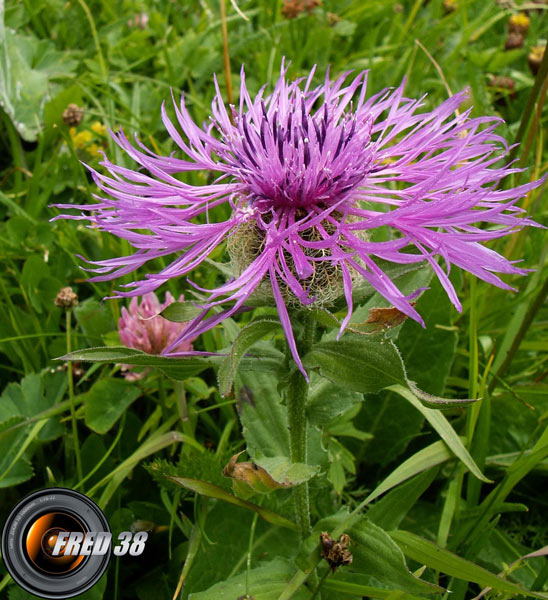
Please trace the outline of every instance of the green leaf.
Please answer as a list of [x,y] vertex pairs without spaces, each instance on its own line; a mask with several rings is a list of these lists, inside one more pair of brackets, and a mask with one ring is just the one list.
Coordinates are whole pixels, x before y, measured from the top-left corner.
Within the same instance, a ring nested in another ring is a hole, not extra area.
[[122,482],[143,459],[173,444],[183,442],[202,450],[204,450],[197,441],[190,437],[177,431],[171,431],[159,435],[155,433],[142,444],[128,457],[99,482],[88,492],[90,496],[98,488],[107,484],[98,502],[99,506],[104,509]]
[[[276,381],[271,375],[258,371],[244,371],[240,370],[236,380],[239,414],[249,455],[257,464],[262,464],[262,458],[269,458],[290,457],[287,410],[277,390]],[[327,461],[327,456],[321,442],[321,433],[315,426],[308,426],[308,464],[314,466],[323,466]]]
[[416,382],[419,387],[435,395],[439,395],[443,393],[445,386],[445,381],[452,365],[457,341],[457,332],[450,328],[455,312],[452,304],[438,279],[434,278],[430,285],[430,289],[420,296],[416,308],[424,320],[426,327],[422,326],[412,319],[407,319],[404,323],[399,334],[397,344],[403,358],[408,378]]
[[402,552],[385,531],[367,519],[362,518],[359,522],[353,525],[349,532],[352,542],[351,550],[354,556],[352,567],[357,573],[369,575],[375,579],[393,589],[401,590],[413,594],[429,594],[438,593],[442,590],[437,586],[421,580],[413,575],[408,569]]
[[354,391],[362,393],[375,393],[391,385],[398,383],[406,385],[406,378],[401,358],[393,342],[378,336],[369,336],[366,341],[361,336],[347,335],[342,340],[322,342],[315,345],[312,349],[303,359],[303,363],[307,368],[318,369],[321,375],[333,382]]
[[284,456],[277,457],[262,457],[255,462],[267,471],[270,476],[277,482],[289,486],[294,486],[309,480],[317,474],[319,468],[302,463],[294,463],[288,458]]
[[[291,562],[277,558],[271,561],[263,563],[249,571],[249,575],[245,572],[218,583],[204,591],[190,594],[187,600],[213,600],[245,598],[252,598],[256,600],[277,600],[293,573]],[[310,598],[310,594],[305,588],[301,588],[292,596],[293,600],[306,600]],[[249,596],[247,596],[247,590],[249,590]]]
[[348,334],[340,341],[328,341],[317,343],[303,359],[304,366],[311,369],[318,369],[321,375],[333,382],[354,391],[364,393],[376,393],[392,385],[400,384],[410,388],[424,404],[435,408],[464,406],[476,400],[451,400],[438,397],[419,390],[416,385],[408,380],[401,356],[393,341],[386,338],[382,335],[369,336],[365,339],[360,335]]
[[[322,589],[328,590],[349,595],[354,595],[362,598],[364,597],[389,600],[394,591],[390,589],[384,589],[370,586],[357,581],[360,578],[341,575],[340,576],[330,577],[323,582]],[[404,600],[423,600],[424,596],[416,596],[405,592]]]
[[0,12],[0,76],[0,104],[13,123],[22,138],[28,141],[35,141],[42,127],[43,109],[51,94],[57,88],[52,82],[57,78],[71,76],[76,62],[70,59],[70,53],[57,51],[53,42],[47,39],[41,40],[4,27],[3,3]]
[[97,343],[97,340],[101,341],[101,337],[115,329],[115,324],[111,313],[107,306],[94,298],[88,298],[76,306],[73,311],[79,326],[86,337],[87,343]]
[[308,420],[313,425],[325,425],[337,417],[343,414],[349,409],[363,401],[363,394],[349,390],[343,387],[334,384],[327,379],[318,376],[313,374],[311,380],[307,405]]
[[406,480],[418,474],[442,463],[452,458],[452,454],[449,449],[446,443],[442,441],[438,441],[419,451],[404,462],[391,473],[369,494],[364,502],[369,503],[384,493]]
[[[269,560],[281,557],[285,560],[291,559],[299,545],[297,533],[289,529],[274,527],[268,522],[256,517],[256,513],[224,502],[217,502],[204,498],[196,505],[204,510],[200,513],[201,518],[195,522],[195,526],[203,535],[204,539],[199,545],[196,555],[186,578],[185,587],[188,593],[196,594],[210,589],[214,584],[228,580],[234,576],[246,571],[246,566],[250,540],[247,534],[255,520],[255,534],[253,539],[251,568],[255,567],[260,559]],[[246,532],[242,535],[238,535],[234,532]]]
[[416,409],[424,415],[430,424],[437,432],[454,454],[459,458],[472,474],[480,480],[489,483],[493,482],[484,476],[457,434],[445,416],[439,411],[425,407],[409,390],[400,385],[396,385],[389,388],[410,402]]
[[[350,544],[349,549],[353,556],[353,562],[347,571],[362,576],[362,583],[378,587],[379,582],[384,587],[391,590],[401,590],[411,594],[424,594],[428,595],[441,592],[442,588],[417,578],[408,570],[403,553],[386,532],[366,518],[361,515],[351,516],[343,509],[337,514],[319,521],[314,527],[314,533],[303,543],[301,555],[297,558],[297,563],[301,570],[312,568],[318,556],[317,551],[317,544],[320,533],[324,531],[331,531],[332,539],[338,539],[339,535],[344,532],[350,536]],[[349,574],[342,566],[339,571],[341,579],[346,579]],[[369,578],[366,583],[364,577]]]
[[288,488],[310,480],[319,470],[303,463],[293,463],[286,457],[263,458],[260,462],[244,461],[238,460],[242,452],[232,456],[223,469],[223,476],[230,478],[232,482],[232,489],[236,496],[246,499],[256,494],[269,494],[276,490]]
[[[45,419],[36,422],[33,426],[21,432],[13,432],[4,437],[4,445],[7,440],[12,442],[7,450],[1,465],[0,478],[0,488],[5,481],[13,480],[15,471],[15,478],[19,483],[20,471],[26,471],[24,464],[26,461],[24,457],[25,453],[29,447],[35,440],[42,429],[43,429],[47,422]],[[20,463],[23,462],[23,467]]]
[[27,294],[32,307],[39,313],[44,309],[48,310],[62,285],[61,281],[54,278],[50,275],[50,266],[44,261],[42,257],[36,254],[33,254],[26,259],[21,274],[20,282]]
[[239,364],[244,355],[249,349],[253,345],[271,332],[281,328],[281,324],[278,318],[263,318],[252,322],[241,330],[233,343],[230,354],[225,358],[218,372],[219,388],[221,395],[225,396],[230,392],[235,374]]
[[432,468],[410,479],[392,490],[370,508],[367,513],[367,517],[373,522],[385,530],[389,530],[397,528],[401,522],[419,498],[431,484],[436,476],[438,469]]
[[[20,421],[30,419],[46,412],[61,400],[66,388],[66,374],[62,372],[51,373],[47,371],[40,375],[32,373],[23,378],[20,383],[11,383],[7,385],[0,399],[0,431],[5,430],[14,425],[16,419]],[[64,429],[59,423],[58,419],[50,419],[37,437],[39,441],[49,441],[57,438],[63,433]]]
[[184,379],[198,374],[210,366],[210,362],[206,357],[194,356],[183,358],[172,358],[156,355],[150,355],[138,350],[124,347],[111,347],[105,346],[78,350],[57,359],[58,360],[124,364],[137,366],[158,368],[167,375],[175,379]]
[[204,496],[218,499],[255,512],[264,519],[272,524],[294,530],[298,529],[296,524],[272,511],[237,497],[223,489],[213,484],[203,481],[193,479],[168,476],[170,480],[187,489],[196,493]]
[[345,470],[354,475],[356,471],[353,454],[335,438],[330,437],[327,442],[327,446],[329,461],[328,479],[331,483],[338,494],[341,494],[346,484],[346,477]]
[[84,401],[85,409],[85,422],[88,427],[97,433],[102,434],[106,433],[116,422],[127,408],[140,396],[140,388],[134,384],[126,382],[122,379],[104,378],[97,381],[85,395]]
[[13,431],[4,435],[0,439],[0,488],[6,488],[15,486],[28,480],[32,477],[34,473],[30,461],[23,456],[17,457],[19,450],[24,443],[26,437],[25,432],[17,431]]
[[238,402],[240,419],[243,429],[243,435],[246,441],[249,454],[255,460],[261,457],[289,456],[289,441],[287,411],[281,400],[276,388],[276,383],[269,375],[259,372],[246,371],[238,373]]
[[437,545],[410,532],[398,530],[390,532],[390,536],[398,545],[408,557],[420,563],[459,579],[476,583],[483,587],[491,587],[496,590],[514,595],[521,594],[543,599],[548,598],[548,594],[528,591],[513,583],[498,576],[468,560],[462,558]]
[[415,438],[419,436],[424,422],[424,416],[403,398],[392,392],[384,391],[379,394],[369,395],[355,421],[358,428],[368,430],[373,436],[373,441],[365,445],[363,456],[364,461],[369,464],[379,464],[383,467],[394,461],[398,456],[404,452],[410,442]]
[[174,302],[167,306],[160,314],[161,316],[169,321],[179,323],[184,323],[193,319],[203,312],[203,309],[196,306],[191,302],[186,301],[184,302]]

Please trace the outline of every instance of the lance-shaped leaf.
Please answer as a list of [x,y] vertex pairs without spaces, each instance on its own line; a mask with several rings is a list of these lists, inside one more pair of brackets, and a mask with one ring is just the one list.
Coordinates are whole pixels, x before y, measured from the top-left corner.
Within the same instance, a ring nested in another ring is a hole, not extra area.
[[[205,591],[192,593],[188,596],[189,600],[212,600],[246,598],[252,598],[256,600],[278,600],[279,596],[293,572],[291,562],[276,557],[273,561],[263,562],[251,570],[229,578],[228,580],[217,583]],[[293,596],[293,600],[308,600],[311,594],[304,588],[300,588]],[[254,592],[249,597],[246,592],[248,587]]]
[[372,501],[397,485],[418,474],[442,463],[452,458],[451,452],[446,444],[442,441],[438,441],[419,451],[404,462],[388,475],[367,497],[364,503],[368,503]]
[[248,510],[254,511],[265,520],[275,525],[295,530],[297,529],[296,524],[282,516],[272,511],[237,497],[223,489],[213,484],[203,481],[194,479],[168,476],[168,478],[182,487],[201,495],[222,500]]
[[135,349],[124,347],[97,347],[80,350],[76,350],[57,359],[58,360],[92,362],[122,364],[144,367],[158,368],[167,375],[175,379],[183,379],[200,373],[211,365],[210,359],[202,356],[191,356],[183,358],[171,358],[158,355],[151,355]]
[[530,596],[547,600],[548,594],[524,590],[520,586],[497,575],[470,561],[460,557],[437,545],[410,532],[398,530],[390,532],[390,536],[408,557],[420,563],[454,577],[475,583],[484,587],[490,587],[498,591],[510,594],[512,598],[516,595]]
[[439,411],[423,406],[415,396],[415,395],[401,385],[391,386],[390,389],[403,397],[411,403],[418,411],[422,413],[430,424],[436,431],[451,450],[465,465],[475,477],[487,483],[493,482],[484,476],[459,437],[445,416]]

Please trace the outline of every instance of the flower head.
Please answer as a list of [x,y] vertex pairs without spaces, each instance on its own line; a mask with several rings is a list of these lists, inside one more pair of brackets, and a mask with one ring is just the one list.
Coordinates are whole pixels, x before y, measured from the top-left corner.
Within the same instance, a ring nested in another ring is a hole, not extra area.
[[[128,347],[144,351],[149,354],[157,355],[161,354],[176,341],[175,350],[180,353],[187,353],[192,351],[192,345],[190,340],[177,342],[177,339],[186,328],[187,323],[174,323],[160,316],[161,312],[175,300],[168,291],[165,297],[165,302],[161,304],[154,292],[147,292],[140,301],[135,297],[131,299],[129,310],[123,307],[121,311],[121,316],[118,323],[118,329],[121,342]],[[142,377],[144,373],[125,372],[125,378],[135,380]],[[131,365],[123,365],[123,371],[129,369]],[[183,302],[184,296],[180,295],[179,302]]]
[[[121,131],[113,135],[117,144],[141,167],[136,171],[114,164],[106,157],[102,163],[109,175],[91,170],[103,193],[96,204],[77,207],[84,213],[70,218],[89,220],[90,224],[127,240],[137,249],[133,255],[94,262],[97,281],[110,280],[134,271],[152,259],[175,254],[167,268],[127,285],[121,296],[135,296],[148,293],[172,278],[188,274],[228,237],[235,277],[209,293],[201,312],[165,351],[177,355],[179,345],[239,311],[252,294],[269,292],[277,307],[294,358],[302,371],[287,307],[330,302],[335,294],[344,296],[348,309],[341,327],[341,334],[352,316],[352,289],[364,279],[401,312],[422,323],[411,301],[420,291],[405,297],[375,259],[401,263],[429,262],[456,308],[462,309],[448,274],[453,264],[492,284],[510,289],[495,273],[522,274],[526,271],[482,244],[534,223],[523,216],[515,203],[541,182],[532,182],[509,190],[497,187],[503,178],[518,169],[497,164],[509,147],[494,131],[500,119],[492,117],[470,118],[470,111],[457,112],[467,93],[457,94],[429,112],[421,112],[424,101],[403,97],[403,85],[366,98],[367,71],[348,82],[348,74],[313,88],[314,69],[307,78],[289,82],[284,67],[271,95],[262,88],[253,100],[249,95],[242,68],[239,107],[225,108],[217,83],[209,123],[199,127],[191,118],[183,97],[175,109],[177,125],[161,109],[164,125],[185,158],[158,156],[137,140],[132,144]],[[202,169],[216,175],[216,180],[202,186],[192,186],[173,175]],[[370,232],[385,226],[392,232],[390,241],[372,241]],[[231,213],[227,220],[215,219],[215,207],[228,204]],[[209,310],[219,304],[226,308],[207,317]]]

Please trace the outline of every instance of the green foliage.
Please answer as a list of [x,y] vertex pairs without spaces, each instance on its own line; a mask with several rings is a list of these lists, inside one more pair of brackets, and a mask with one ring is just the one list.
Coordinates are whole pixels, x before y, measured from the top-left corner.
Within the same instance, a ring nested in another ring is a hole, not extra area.
[[[214,600],[225,597],[245,597],[248,589],[253,589],[253,597],[257,600],[277,600],[293,573],[291,562],[280,559],[275,559],[256,567],[248,572],[237,575],[215,585],[205,591],[189,595],[189,600]],[[297,600],[306,600],[310,595],[302,588],[293,597]]]
[[99,434],[103,434],[110,430],[121,416],[140,395],[140,390],[135,386],[118,379],[109,379],[105,378],[97,381],[86,394],[84,399],[85,411],[85,424],[92,430]]

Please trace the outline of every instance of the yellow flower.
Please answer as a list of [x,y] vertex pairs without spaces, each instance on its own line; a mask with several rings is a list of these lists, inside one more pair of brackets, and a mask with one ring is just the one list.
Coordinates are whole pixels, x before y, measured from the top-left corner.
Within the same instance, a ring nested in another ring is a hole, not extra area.
[[88,153],[92,156],[96,158],[98,158],[102,155],[100,153],[101,147],[96,144],[97,143],[92,143],[87,149]]
[[98,135],[105,137],[107,133],[106,126],[98,121],[95,121],[91,126],[91,130]]
[[83,148],[89,144],[93,138],[92,132],[86,130],[80,132],[76,134],[72,137],[74,146],[79,149]]
[[510,32],[525,34],[528,30],[530,25],[530,19],[524,12],[512,15],[509,20],[508,26]]

